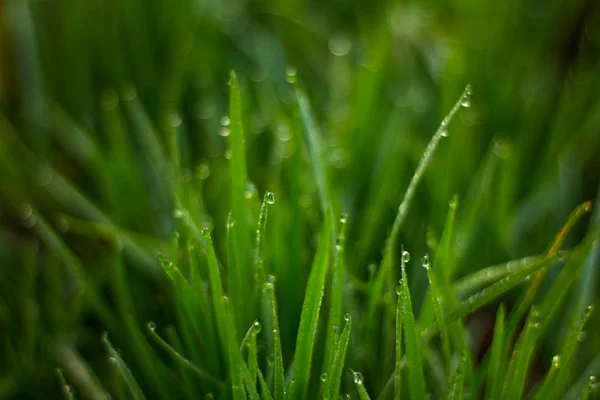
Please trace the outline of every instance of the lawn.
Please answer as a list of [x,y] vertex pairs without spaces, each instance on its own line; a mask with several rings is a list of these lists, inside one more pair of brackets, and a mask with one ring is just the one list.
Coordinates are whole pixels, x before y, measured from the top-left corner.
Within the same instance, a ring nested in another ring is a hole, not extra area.
[[600,396],[595,376],[600,373],[599,263],[600,247],[600,3],[593,0],[380,2],[283,0],[5,0],[0,3],[0,399],[293,399],[591,399]]

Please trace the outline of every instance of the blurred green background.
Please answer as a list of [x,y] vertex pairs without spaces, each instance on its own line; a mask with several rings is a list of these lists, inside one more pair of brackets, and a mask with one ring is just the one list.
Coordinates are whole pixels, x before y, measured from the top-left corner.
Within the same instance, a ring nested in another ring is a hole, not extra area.
[[[99,334],[107,329],[142,386],[159,398],[161,390],[140,351],[143,323],[178,324],[173,312],[175,297],[158,266],[157,251],[168,253],[173,230],[182,223],[174,198],[193,206],[200,225],[213,228],[219,252],[224,255],[225,223],[229,207],[227,124],[229,70],[234,69],[242,82],[250,205],[256,214],[263,191],[272,190],[277,196],[267,231],[267,270],[277,276],[284,358],[291,361],[304,290],[321,220],[316,185],[293,118],[290,80],[298,80],[306,89],[321,128],[332,190],[340,210],[349,213],[348,268],[356,280],[370,280],[403,193],[430,137],[468,82],[473,86],[472,105],[459,113],[419,187],[400,240],[418,259],[439,239],[452,196],[460,199],[453,252],[458,276],[488,265],[542,252],[577,204],[598,198],[600,175],[600,3],[595,0],[497,1],[389,1],[223,0],[1,0],[0,17],[0,398],[54,398],[60,395],[54,367],[77,370],[87,363],[114,397],[119,397]],[[580,295],[589,305],[598,299],[597,250],[590,258],[562,315],[580,315]],[[348,356],[364,369],[366,381],[377,394],[393,367],[393,360],[357,350]],[[589,325],[584,351],[577,355],[581,371],[599,368],[600,319],[595,315]],[[495,307],[469,319],[474,354],[483,354],[489,344]],[[544,339],[531,374],[548,366],[563,328],[559,325]],[[424,269],[411,265],[413,301],[418,310],[428,285]],[[168,368],[154,366],[175,399],[184,396]],[[591,218],[600,218],[595,209],[566,241],[570,246],[580,241]],[[131,299],[121,301],[112,281],[124,279]],[[365,297],[357,293],[348,307],[360,315]],[[89,291],[102,299],[107,314],[99,312]]]

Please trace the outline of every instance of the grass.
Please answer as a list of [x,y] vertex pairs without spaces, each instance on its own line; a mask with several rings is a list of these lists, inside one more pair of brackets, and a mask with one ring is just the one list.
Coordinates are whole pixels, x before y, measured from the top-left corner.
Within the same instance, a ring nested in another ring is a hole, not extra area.
[[133,399],[426,399],[590,399],[599,396],[595,377],[600,371],[600,319],[594,309],[598,302],[600,160],[600,105],[598,4],[584,1],[525,4],[518,2],[407,3],[271,1],[264,3],[142,0],[87,2],[6,1],[0,4],[0,352],[0,398]]

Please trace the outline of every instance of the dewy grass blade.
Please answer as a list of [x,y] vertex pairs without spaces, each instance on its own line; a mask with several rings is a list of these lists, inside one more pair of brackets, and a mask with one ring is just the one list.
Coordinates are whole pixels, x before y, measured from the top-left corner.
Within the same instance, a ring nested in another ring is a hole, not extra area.
[[205,240],[208,263],[209,279],[209,283],[214,312],[217,328],[217,330],[224,352],[226,352],[227,348],[226,344],[224,343],[227,333],[225,329],[225,311],[222,300],[223,296],[223,290],[219,267],[209,229],[203,228],[202,233]]
[[108,335],[105,331],[102,336],[102,340],[104,344],[108,351],[110,358],[115,365],[120,374],[125,382],[132,396],[136,400],[142,400],[146,399],[146,398],[134,377],[131,371],[122,359],[120,355],[108,339]]
[[551,399],[559,399],[563,397],[565,389],[565,384],[568,378],[568,374],[572,370],[571,366],[574,359],[575,352],[585,325],[593,313],[593,306],[589,306],[586,311],[583,317],[572,327],[571,332],[566,338],[559,355],[555,356],[552,361],[552,368],[534,399],[534,400]]
[[76,400],[75,396],[73,392],[73,388],[67,382],[64,376],[63,370],[60,368],[56,368],[55,371],[60,384],[61,392],[62,392],[65,399],[66,400]]
[[448,381],[446,389],[444,394],[443,399],[448,400],[460,400],[464,399],[464,385],[466,356],[465,352],[461,357],[458,365],[455,371],[452,375]]
[[416,326],[412,308],[412,303],[408,285],[408,279],[406,273],[406,263],[410,258],[410,254],[404,250],[401,260],[402,278],[400,282],[400,287],[402,299],[403,319],[408,374],[409,378],[408,383],[411,399],[426,399],[425,383],[421,361],[421,357],[420,346],[417,340]]
[[[545,276],[547,268],[545,268],[538,271],[522,298],[519,302],[516,310],[512,312],[509,321],[509,332],[513,333],[518,322],[532,303],[535,295]],[[591,211],[591,201],[587,201],[579,206],[572,212],[567,221],[552,243],[549,247],[546,253],[547,258],[557,254],[562,246],[567,235],[579,219],[587,212]]]
[[[261,370],[259,368],[258,373],[258,377],[260,385],[261,391],[261,399],[264,400],[273,400],[269,387],[265,379]],[[283,399],[283,397],[280,398]]]
[[[459,304],[457,308],[446,313],[444,317],[447,325],[471,313],[480,307],[492,301],[509,290],[523,283],[525,278],[539,269],[552,262],[558,257],[554,256],[542,260],[536,263],[527,264],[518,271],[511,275],[498,281],[490,286],[471,296]],[[421,335],[421,343],[426,342],[439,332],[440,327],[436,323],[423,331]]]
[[[306,291],[305,298],[302,310],[294,358],[293,376],[295,383],[291,389],[291,399],[296,400],[304,400],[308,388],[308,384],[311,371],[312,354],[316,338],[316,331],[324,289],[325,281],[331,248],[331,242],[332,230],[330,217],[326,217],[323,229],[319,239],[319,246],[312,266]],[[330,209],[327,213],[331,213]]]
[[374,315],[382,292],[383,286],[393,266],[395,257],[394,252],[395,246],[417,188],[424,174],[425,170],[429,164],[441,139],[447,135],[448,126],[458,111],[461,107],[461,102],[470,96],[471,92],[470,86],[468,84],[459,99],[448,114],[443,120],[428,144],[426,149],[408,186],[395,218],[390,235],[386,240],[381,267],[372,286],[371,295],[369,299],[367,313],[367,325],[371,326],[374,322]]
[[496,315],[496,321],[494,331],[493,341],[491,347],[491,351],[490,360],[488,366],[488,376],[486,388],[486,399],[493,400],[500,399],[500,394],[501,384],[504,380],[507,340],[505,336],[505,318],[504,307],[501,305]]
[[278,316],[275,292],[274,279],[271,279],[264,284],[264,290],[266,293],[270,304],[272,327],[273,330],[274,356],[274,395],[275,400],[282,400],[284,393],[284,370],[282,352]]
[[370,397],[364,386],[363,381],[363,377],[361,373],[359,372],[351,371],[353,375],[353,380],[356,386],[357,390],[358,391],[360,400],[370,400]]
[[347,217],[344,213],[340,218],[340,229],[339,234],[335,248],[335,257],[332,271],[331,286],[331,296],[327,327],[324,363],[323,371],[328,371],[334,356],[335,351],[334,332],[337,327],[341,326],[343,304],[344,266],[344,249],[346,233]]
[[222,338],[225,342],[226,350],[226,354],[228,361],[230,373],[232,396],[234,400],[246,400],[246,391],[244,385],[244,368],[246,366],[241,357],[237,340],[237,334],[235,324],[235,317],[232,305],[228,297],[224,296],[221,299],[225,313],[225,336]]
[[402,370],[401,372],[403,353],[402,355],[403,323],[403,316],[402,311],[404,298],[401,290],[399,290],[397,302],[396,317],[396,335],[395,358],[395,371],[392,375],[394,378],[394,387],[395,399],[398,400],[402,397]]
[[242,270],[241,261],[239,257],[241,253],[238,252],[238,240],[236,227],[236,223],[233,219],[232,213],[229,213],[227,221],[226,230],[227,256],[228,271],[227,275],[228,279],[228,291],[234,310],[239,310],[236,314],[236,330],[246,326],[244,319],[248,306],[251,301],[252,297],[245,297],[241,295],[244,293],[244,287],[248,285],[248,281],[244,282],[242,275]]
[[428,255],[426,253],[421,262],[423,267],[426,268],[428,278],[430,286],[429,289],[430,296],[433,306],[435,316],[440,329],[443,353],[448,370],[451,365],[451,352],[449,331],[445,321],[441,301],[442,297],[438,286],[436,273],[432,273]]
[[238,267],[232,280],[245,283],[238,288],[239,291],[231,291],[230,295],[238,315],[239,324],[237,329],[243,329],[251,323],[254,306],[252,302],[252,291],[254,287],[254,274],[251,268],[252,264],[250,241],[250,234],[246,206],[245,194],[247,182],[245,143],[243,124],[240,87],[235,72],[231,71],[229,83],[230,87],[229,119],[230,123],[229,143],[231,152],[230,170],[231,188],[231,206],[233,219],[235,223],[233,228],[235,240],[235,251]]
[[257,354],[258,356],[257,343],[257,334],[262,330],[262,326],[259,321],[255,321],[248,330],[240,346],[240,353],[243,359],[244,350],[246,347],[248,354],[248,362],[247,360],[249,376],[255,386],[256,381],[258,372],[258,361]]
[[180,354],[156,333],[156,326],[153,322],[149,322],[146,326],[147,330],[150,335],[162,349],[166,351],[175,361],[195,374],[199,379],[213,383],[217,385],[222,389],[224,384],[205,371],[199,368]]
[[520,335],[514,348],[505,379],[501,398],[506,399],[520,399],[524,390],[528,369],[540,332],[540,314],[538,310],[532,309],[527,320],[524,328]]
[[347,313],[344,317],[345,322],[345,326],[340,338],[338,345],[329,373],[327,373],[327,379],[324,391],[324,399],[336,399],[339,393],[341,383],[341,379],[351,330],[351,316]]

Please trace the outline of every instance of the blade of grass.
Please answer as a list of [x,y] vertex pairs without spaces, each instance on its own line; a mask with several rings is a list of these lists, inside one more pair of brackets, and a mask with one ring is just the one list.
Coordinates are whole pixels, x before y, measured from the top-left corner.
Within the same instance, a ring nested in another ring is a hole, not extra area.
[[280,334],[276,300],[275,293],[275,287],[274,278],[264,284],[264,290],[266,293],[270,306],[272,326],[273,338],[274,348],[273,346],[274,370],[274,391],[273,391],[275,400],[281,400],[284,396],[284,370]]
[[230,295],[238,317],[237,329],[241,330],[250,325],[254,307],[252,299],[252,291],[254,287],[255,274],[251,267],[252,263],[250,241],[250,234],[247,215],[245,193],[248,179],[246,167],[245,141],[243,125],[241,93],[238,80],[234,71],[231,71],[229,82],[230,89],[229,110],[230,129],[229,142],[231,153],[230,169],[231,189],[231,206],[234,223],[233,234],[235,238],[235,252],[237,259],[237,268],[229,272],[230,280],[244,284],[239,287],[232,287]]
[[356,386],[357,390],[358,391],[360,400],[370,400],[370,397],[364,386],[363,381],[363,377],[361,373],[360,372],[356,372],[351,370],[351,371],[353,375],[353,380]]
[[440,327],[443,353],[445,358],[445,362],[448,369],[448,374],[451,367],[451,353],[449,332],[445,322],[441,301],[442,297],[438,288],[437,277],[431,271],[430,262],[427,254],[423,257],[422,264],[426,269],[429,282],[429,292],[438,326]]
[[351,331],[351,318],[349,314],[344,315],[345,326],[341,335],[335,355],[330,369],[328,369],[326,385],[324,391],[323,399],[336,399],[339,394],[341,383],[341,378]]
[[489,364],[485,398],[491,400],[499,399],[500,395],[501,383],[504,379],[506,356],[507,339],[505,336],[505,318],[504,307],[501,305],[496,315],[496,320]]
[[[258,373],[258,377],[260,385],[261,391],[261,399],[264,400],[273,400],[273,398],[269,389],[269,387],[265,379],[261,370],[259,368]],[[283,399],[283,396],[280,398]]]
[[415,321],[412,306],[411,296],[409,291],[408,282],[406,271],[407,252],[404,252],[401,260],[402,278],[400,282],[400,286],[402,301],[402,308],[407,366],[409,378],[408,383],[410,395],[411,399],[425,399],[426,395],[425,387],[425,383],[421,361],[420,345],[417,341],[417,335]]
[[574,355],[579,342],[579,338],[585,325],[593,313],[593,306],[589,306],[584,315],[571,329],[571,332],[566,339],[563,345],[559,355],[555,356],[552,361],[552,367],[544,382],[535,396],[533,400],[552,399],[558,399],[563,397],[565,389],[565,384],[568,378],[568,374],[570,370]]
[[367,309],[367,321],[366,326],[373,326],[374,323],[375,313],[385,283],[394,267],[395,253],[395,247],[413,198],[426,169],[430,162],[440,141],[446,133],[449,124],[461,107],[461,103],[465,97],[470,95],[470,88],[468,85],[456,103],[441,123],[430,141],[407,188],[394,221],[391,232],[386,241],[380,270],[374,280],[369,298]]
[[232,394],[233,400],[246,400],[247,398],[244,383],[244,370],[246,366],[241,357],[239,350],[239,346],[237,343],[237,334],[235,324],[235,317],[232,305],[228,297],[224,296],[221,299],[225,313],[225,337],[222,338],[225,341],[226,353],[230,370],[230,374]]
[[[303,306],[301,316],[294,359],[293,376],[296,382],[291,389],[291,398],[294,400],[304,400],[308,388],[308,384],[311,371],[312,355],[316,337],[316,331],[324,288],[331,247],[332,226],[330,222],[332,218],[326,216],[323,229],[319,239],[319,245],[311,270],[307,287]],[[327,212],[331,213],[331,209]]]
[[[396,335],[395,358],[395,370],[392,376],[395,377],[394,382],[394,387],[395,399],[400,399],[402,395],[402,361],[403,357],[402,350],[402,341],[403,337],[402,333],[403,329],[403,314],[402,314],[404,298],[401,291],[398,295],[396,313]],[[382,392],[382,394],[385,390],[385,387]],[[379,398],[381,398],[380,394]]]
[[344,213],[340,218],[340,229],[339,234],[335,248],[334,262],[332,271],[331,296],[327,327],[323,371],[328,371],[334,356],[335,349],[334,336],[335,327],[339,327],[341,323],[341,318],[343,306],[342,301],[344,278],[344,250],[346,234],[347,217]]
[[525,326],[518,339],[512,354],[511,360],[509,364],[502,392],[501,398],[508,399],[520,399],[524,389],[529,366],[536,344],[540,331],[540,312],[536,309],[532,307]]
[[104,332],[102,336],[102,340],[104,344],[107,349],[110,358],[116,367],[127,386],[132,396],[136,400],[142,400],[146,398],[134,377],[131,371],[128,366],[124,362],[119,354],[108,339],[108,333]]
[[147,331],[157,344],[179,364],[192,372],[201,380],[210,382],[218,386],[223,390],[224,384],[207,372],[198,367],[180,354],[163,339],[156,331],[156,325],[152,322],[150,322],[146,325]]
[[57,377],[59,381],[61,391],[63,395],[66,400],[75,400],[76,398],[73,392],[73,388],[68,384],[64,376],[63,370],[60,368],[56,368],[55,370]]
[[463,353],[458,364],[456,369],[448,381],[446,389],[443,398],[447,400],[460,400],[464,399],[464,386],[466,355],[467,354]]
[[[508,331],[512,333],[516,328],[518,322],[532,303],[535,295],[545,276],[547,268],[543,268],[537,272],[530,285],[519,302],[516,310],[511,313],[508,327],[509,327]],[[551,257],[558,253],[570,231],[579,219],[587,212],[591,211],[591,201],[587,201],[580,205],[572,212],[564,226],[556,236],[552,243],[549,247],[546,252],[547,257]]]

